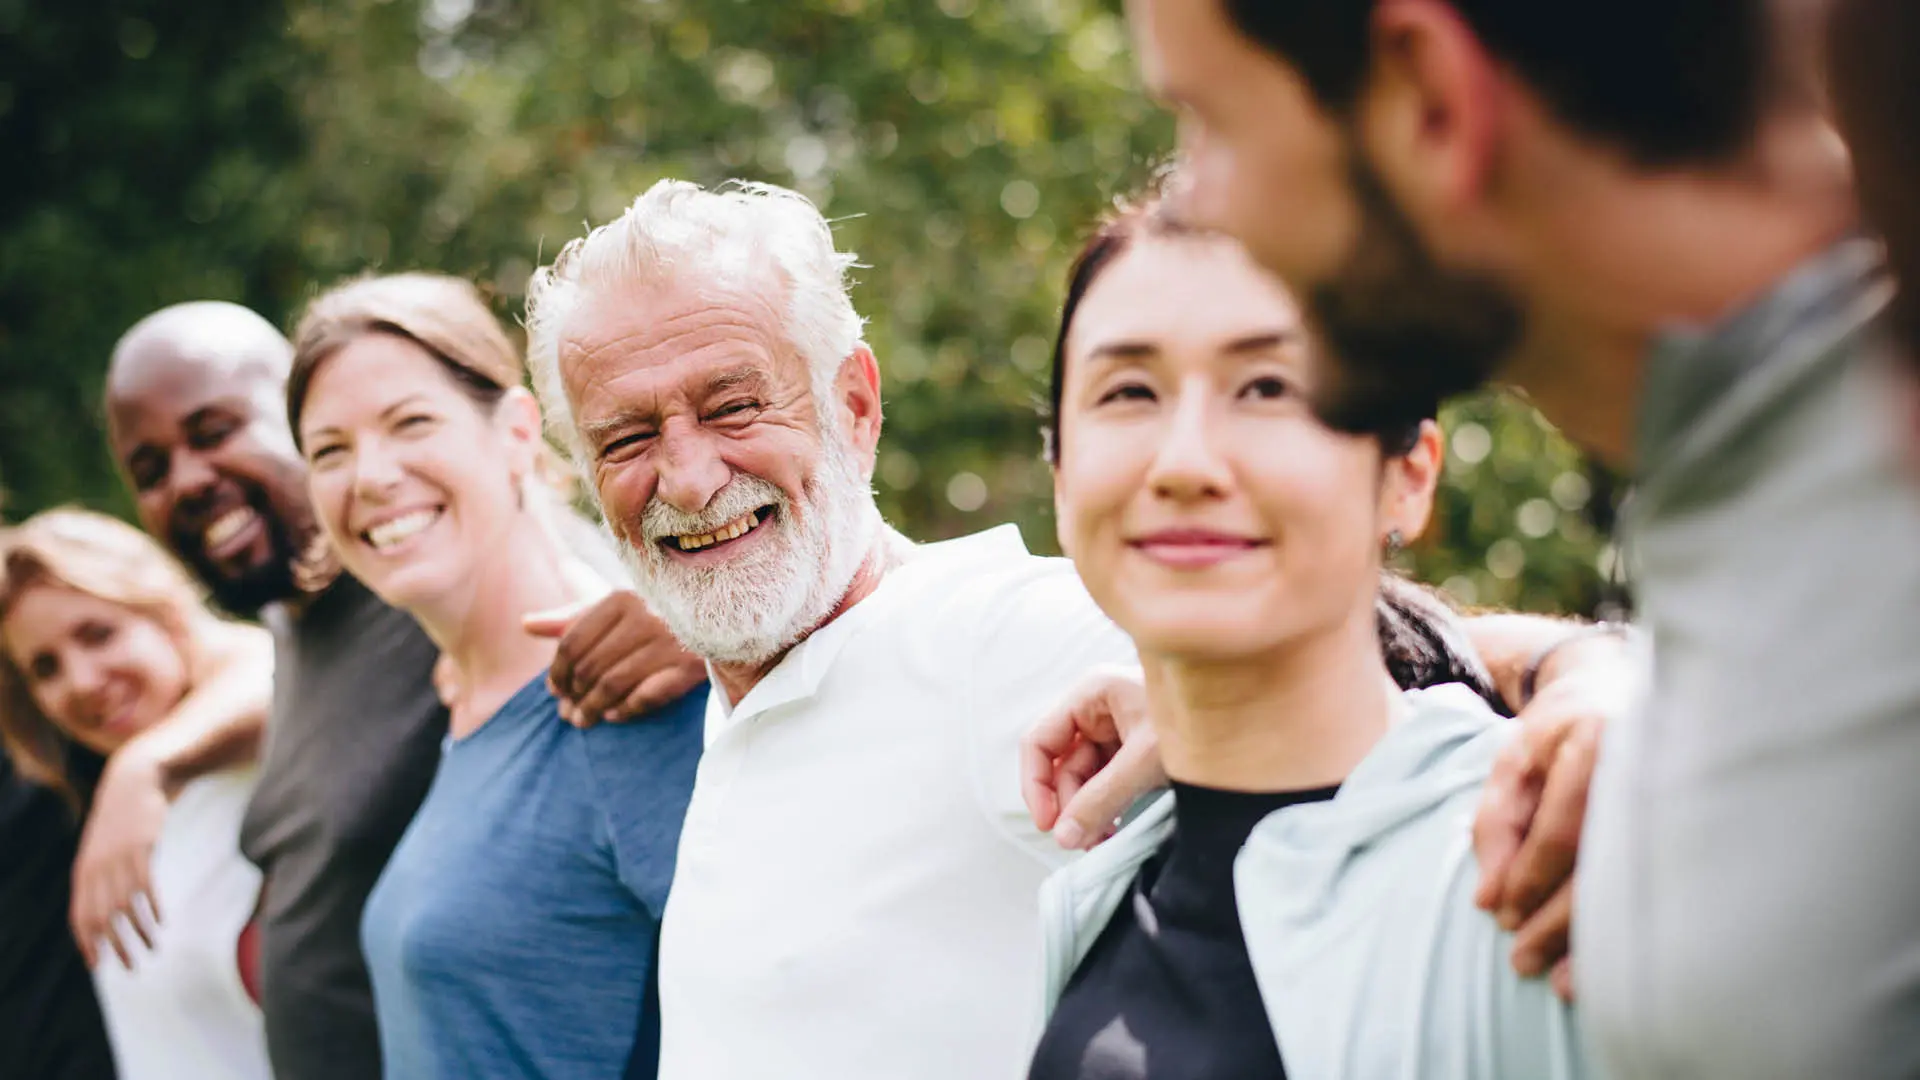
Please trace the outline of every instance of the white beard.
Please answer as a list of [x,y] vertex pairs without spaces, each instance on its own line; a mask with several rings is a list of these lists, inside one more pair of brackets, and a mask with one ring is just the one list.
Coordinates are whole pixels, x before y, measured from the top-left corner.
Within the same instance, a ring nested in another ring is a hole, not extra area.
[[[739,473],[697,514],[686,514],[654,498],[643,511],[638,545],[626,541],[626,530],[619,530],[621,555],[634,575],[637,591],[686,648],[710,662],[760,665],[782,654],[823,623],[848,592],[877,535],[880,518],[869,487],[845,441],[828,434],[820,466],[804,481],[799,519],[784,491],[762,478]],[[722,564],[693,568],[676,563],[659,547],[662,537],[710,532],[770,503],[775,511],[754,530],[773,530],[749,551]]]

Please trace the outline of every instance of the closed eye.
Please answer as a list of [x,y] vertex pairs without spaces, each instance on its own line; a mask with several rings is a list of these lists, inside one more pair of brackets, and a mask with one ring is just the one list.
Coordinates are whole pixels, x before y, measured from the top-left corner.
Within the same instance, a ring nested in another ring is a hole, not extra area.
[[1152,390],[1143,384],[1134,382],[1120,384],[1106,390],[1097,400],[1096,404],[1103,405],[1111,402],[1128,401],[1154,401],[1155,396]]
[[741,400],[724,405],[709,413],[707,418],[711,420],[722,419],[761,409],[761,403],[751,400]]
[[1251,379],[1241,389],[1238,396],[1263,400],[1276,400],[1287,397],[1293,390],[1283,378],[1269,375]]
[[239,422],[234,418],[223,415],[210,415],[196,421],[189,431],[187,441],[195,450],[210,450],[220,445],[240,427]]
[[636,449],[653,440],[654,432],[644,431],[621,435],[607,442],[599,451],[599,456],[604,459],[616,457],[624,452]]

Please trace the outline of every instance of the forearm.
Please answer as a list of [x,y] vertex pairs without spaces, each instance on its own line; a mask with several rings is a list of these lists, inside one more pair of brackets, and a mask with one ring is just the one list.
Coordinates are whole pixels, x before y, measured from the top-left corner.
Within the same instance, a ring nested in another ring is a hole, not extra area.
[[273,658],[271,640],[258,628],[234,626],[222,632],[215,654],[189,694],[162,720],[122,748],[120,755],[131,750],[156,768],[169,793],[205,774],[257,759],[271,702]]
[[[1539,657],[1559,650],[1555,648],[1584,632],[1592,624],[1572,619],[1500,612],[1474,616],[1466,620],[1467,634],[1502,699],[1516,712],[1526,706],[1524,685],[1527,672]],[[1543,685],[1549,672],[1544,668],[1536,678],[1536,684]]]

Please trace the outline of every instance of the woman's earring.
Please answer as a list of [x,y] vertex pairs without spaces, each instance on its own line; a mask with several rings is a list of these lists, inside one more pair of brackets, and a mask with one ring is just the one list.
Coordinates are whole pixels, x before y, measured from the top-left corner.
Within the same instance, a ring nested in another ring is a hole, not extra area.
[[1384,547],[1386,557],[1390,559],[1397,556],[1404,548],[1404,537],[1401,531],[1397,528],[1389,531],[1385,538]]

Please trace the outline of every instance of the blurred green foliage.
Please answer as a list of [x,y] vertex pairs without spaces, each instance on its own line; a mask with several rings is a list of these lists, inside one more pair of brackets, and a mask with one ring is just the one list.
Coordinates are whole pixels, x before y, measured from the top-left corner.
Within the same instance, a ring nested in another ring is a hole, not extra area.
[[[12,516],[68,500],[126,510],[99,431],[99,380],[113,340],[136,318],[165,303],[208,297],[236,299],[285,324],[319,285],[365,269],[437,269],[478,279],[512,320],[534,265],[664,175],[711,183],[737,176],[791,185],[814,197],[864,264],[855,296],[882,364],[889,415],[876,481],[887,515],[919,538],[943,537],[1014,519],[1037,548],[1053,545],[1036,422],[1065,267],[1091,220],[1172,145],[1171,123],[1139,94],[1117,5],[1079,0],[634,0],[281,0],[277,3],[0,0],[0,139],[9,161],[0,192],[0,475]],[[1436,526],[1407,556],[1411,569],[1471,602],[1586,612],[1598,598],[1601,543],[1584,512],[1595,497],[1575,454],[1521,404],[1482,398],[1450,409],[1450,466]]]

